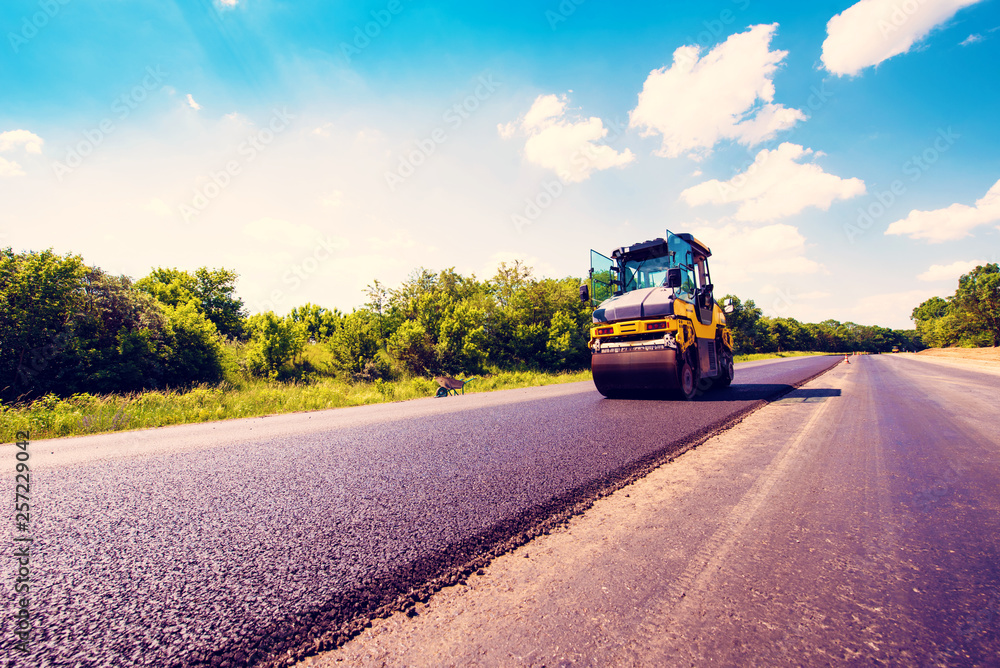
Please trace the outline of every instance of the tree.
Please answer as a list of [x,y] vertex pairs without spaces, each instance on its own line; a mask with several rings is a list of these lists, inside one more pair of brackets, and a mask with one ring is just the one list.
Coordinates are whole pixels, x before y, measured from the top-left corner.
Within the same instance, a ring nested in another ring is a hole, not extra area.
[[777,347],[777,352],[781,353],[790,350],[793,346],[795,331],[785,319],[774,319],[769,322],[768,326],[769,332]]
[[395,359],[399,361],[408,373],[419,375],[431,374],[434,370],[436,358],[433,341],[421,324],[409,320],[402,323],[390,337],[387,342],[387,350]]
[[767,324],[763,319],[762,311],[751,298],[744,301],[734,295],[728,294],[722,299],[722,303],[732,302],[733,312],[726,315],[726,322],[732,333],[736,354],[745,354],[770,350],[772,344]]
[[222,335],[233,338],[243,338],[245,334],[244,328],[246,316],[242,300],[235,296],[235,284],[239,276],[236,272],[221,268],[213,271],[203,267],[196,270],[197,287],[195,293],[199,300],[207,318],[214,323]]
[[175,387],[179,387],[199,383],[214,383],[222,381],[226,372],[224,352],[221,337],[213,322],[207,319],[193,303],[189,302],[175,306],[162,306],[168,327],[167,349],[163,352],[164,384]]
[[156,268],[149,275],[136,282],[136,287],[147,292],[163,304],[175,307],[194,300],[198,309],[213,323],[222,335],[233,338],[245,338],[246,332],[244,328],[246,316],[242,301],[235,296],[235,284],[238,277],[237,273],[223,268],[214,270],[203,267],[192,273],[174,268]]
[[350,375],[361,374],[365,371],[367,364],[373,361],[378,352],[377,325],[374,321],[374,315],[366,310],[358,310],[344,317],[340,325],[328,342],[329,346],[334,358],[333,365],[337,372]]
[[0,250],[0,398],[9,402],[23,395],[43,394],[51,390],[59,371],[57,360],[73,338],[73,326],[82,298],[81,281],[87,270],[80,256],[69,254],[61,257],[52,251],[15,253],[8,247]]
[[87,269],[79,255],[57,255],[51,251],[16,253],[10,247],[0,250],[0,398],[6,401],[51,391],[59,371],[57,361],[72,339],[74,319],[79,310],[81,297],[80,283]]
[[953,299],[953,304],[962,314],[964,320],[961,329],[971,340],[982,337],[992,341],[993,346],[1000,346],[1000,265],[993,263],[979,266],[959,279],[959,285]]
[[275,315],[273,311],[251,316],[247,322],[247,327],[251,334],[247,349],[247,369],[254,375],[276,378],[280,369],[303,351],[305,340],[305,327],[291,318],[282,318]]
[[326,341],[332,336],[343,316],[338,309],[331,310],[309,303],[292,309],[289,317],[295,322],[303,325],[306,335],[317,342]]

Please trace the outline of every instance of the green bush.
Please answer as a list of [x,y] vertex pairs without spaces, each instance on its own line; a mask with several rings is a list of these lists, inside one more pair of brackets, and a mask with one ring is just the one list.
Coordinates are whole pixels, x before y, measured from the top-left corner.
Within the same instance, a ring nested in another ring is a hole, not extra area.
[[253,316],[248,321],[248,328],[251,333],[251,337],[246,349],[246,358],[248,370],[255,376],[265,376],[273,379],[277,377],[281,368],[302,353],[305,344],[306,332],[304,325],[296,322],[291,318],[280,318],[271,311]]

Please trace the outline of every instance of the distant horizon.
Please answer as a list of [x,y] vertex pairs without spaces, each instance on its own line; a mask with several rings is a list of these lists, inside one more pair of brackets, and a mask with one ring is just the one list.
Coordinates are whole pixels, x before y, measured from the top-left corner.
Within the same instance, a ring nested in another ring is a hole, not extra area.
[[113,6],[91,0],[14,1],[0,8],[3,28],[0,122],[0,247],[74,254],[112,274],[141,278],[157,267],[225,267],[240,274],[237,290],[250,313],[271,303],[279,315],[307,302],[348,312],[365,304],[364,287],[376,280],[395,287],[421,266],[489,279],[500,262],[522,259],[540,277],[584,277],[590,249],[604,252],[671,232],[690,232],[710,246],[716,292],[754,300],[767,316],[913,329],[909,311],[928,298],[953,294],[960,274],[1000,258],[1000,89],[995,84],[995,63],[1000,62],[999,0],[871,0],[798,4],[723,0],[625,9],[581,0],[486,7],[398,0],[286,4],[270,0],[145,0]]

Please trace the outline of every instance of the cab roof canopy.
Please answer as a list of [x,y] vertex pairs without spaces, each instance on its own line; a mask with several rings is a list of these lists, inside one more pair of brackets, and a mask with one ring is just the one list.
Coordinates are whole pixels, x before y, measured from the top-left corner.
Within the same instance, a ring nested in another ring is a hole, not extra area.
[[696,254],[700,254],[707,258],[711,256],[711,251],[707,246],[688,233],[684,233],[676,235],[691,245]]
[[[627,255],[634,259],[645,259],[651,257],[659,257],[667,254],[668,246],[667,242],[663,237],[616,249],[612,254],[612,258],[619,259]],[[691,245],[694,256],[707,258],[711,256],[711,252],[709,248],[690,234],[684,233],[676,236]],[[668,231],[668,235],[673,234]]]

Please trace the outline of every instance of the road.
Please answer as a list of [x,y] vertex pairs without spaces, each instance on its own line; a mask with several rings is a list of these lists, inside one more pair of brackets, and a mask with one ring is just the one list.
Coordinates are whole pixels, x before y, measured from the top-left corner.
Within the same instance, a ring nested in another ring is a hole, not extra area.
[[343,647],[305,662],[303,666],[642,666],[763,665],[1000,666],[1000,431],[1000,374],[885,355],[853,358],[643,478],[596,502],[584,516],[499,558],[463,586],[450,587],[409,613],[381,620]]
[[[587,383],[163,429],[32,443],[32,636],[30,657],[14,656],[13,666],[239,666],[287,656],[289,650],[330,647],[344,638],[338,632],[347,620],[367,616],[415,587],[436,580],[414,595],[423,600],[438,585],[464,580],[493,553],[502,553],[586,507],[594,498],[635,478],[777,395],[837,364],[837,358],[811,358],[740,365],[735,386],[693,402],[606,401]],[[14,470],[14,445],[0,446],[0,466]],[[4,582],[14,581],[15,561],[4,560]],[[7,632],[2,645],[10,651],[11,633]],[[13,598],[6,619],[13,618]]]

